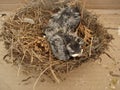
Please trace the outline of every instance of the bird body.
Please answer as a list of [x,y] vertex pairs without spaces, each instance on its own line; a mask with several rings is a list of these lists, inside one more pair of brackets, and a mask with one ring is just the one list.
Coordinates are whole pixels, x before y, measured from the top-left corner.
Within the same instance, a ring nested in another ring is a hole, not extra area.
[[55,57],[61,60],[68,60],[72,57],[74,57],[78,56],[81,51],[81,46],[83,43],[83,42],[82,38],[81,38],[76,35],[72,35],[75,34],[75,31],[77,27],[80,23],[80,14],[78,8],[68,7],[66,7],[62,9],[57,13],[52,16],[48,23],[48,25],[45,31],[46,36],[48,41],[49,41],[52,51]]

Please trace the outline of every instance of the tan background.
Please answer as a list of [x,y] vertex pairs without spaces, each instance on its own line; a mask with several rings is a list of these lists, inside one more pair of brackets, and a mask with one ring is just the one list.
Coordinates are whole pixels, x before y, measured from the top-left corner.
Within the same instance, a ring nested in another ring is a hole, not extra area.
[[[65,75],[67,79],[59,84],[58,84],[45,81],[46,82],[41,82],[39,81],[36,87],[36,90],[120,90],[120,0],[87,0],[87,7],[91,9],[92,9],[92,13],[96,13],[99,17],[99,20],[104,26],[105,27],[109,28],[108,31],[110,33],[114,36],[115,39],[112,41],[110,49],[107,51],[114,59],[115,60],[111,60],[110,58],[103,54],[104,55],[101,55],[102,60],[100,63],[100,60],[92,61],[87,62],[82,64],[80,67]],[[17,75],[18,68],[13,65],[9,64],[7,64],[3,61],[3,57],[6,53],[7,52],[4,48],[4,46],[3,41],[0,41],[0,90],[33,90],[32,88],[35,81],[35,79],[33,78],[25,82],[22,82],[22,80],[27,78],[29,76],[26,76],[21,73],[20,74],[18,78]],[[0,17],[0,33],[2,29],[1,28],[4,21],[10,14],[11,13],[15,13],[11,11],[18,9],[16,8],[19,8],[24,4],[25,0],[0,0],[0,12],[1,10],[0,15],[3,13],[5,13],[8,15],[5,17]],[[111,70],[113,72],[115,76],[110,75]]]
[[[92,8],[99,9],[120,9],[120,0],[86,0],[87,2],[86,7],[89,8],[94,9]],[[0,10],[13,10],[17,8],[18,8],[23,5],[24,1],[25,2],[29,0],[0,0]]]

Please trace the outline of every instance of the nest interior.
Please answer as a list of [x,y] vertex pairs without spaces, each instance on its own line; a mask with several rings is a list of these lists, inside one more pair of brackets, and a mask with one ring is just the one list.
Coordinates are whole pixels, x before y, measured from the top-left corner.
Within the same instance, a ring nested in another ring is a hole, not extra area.
[[[66,73],[72,70],[77,67],[83,62],[87,61],[91,59],[97,59],[103,53],[105,53],[105,50],[108,49],[108,44],[113,38],[104,28],[97,20],[97,16],[92,14],[85,9],[82,9],[82,6],[78,4],[71,4],[71,2],[66,4],[79,7],[81,15],[81,22],[79,26],[77,28],[79,37],[83,38],[86,43],[84,47],[84,51],[82,56],[74,58],[69,59],[71,60],[64,61],[56,59],[52,53],[51,49],[48,42],[44,36],[44,29],[47,24],[49,19],[50,19],[52,14],[57,12],[59,9],[59,7],[64,7],[64,4],[60,5],[57,4],[53,5],[48,5],[45,3],[40,2],[35,3],[31,3],[23,8],[19,10],[4,23],[4,27],[2,32],[5,44],[5,46],[8,51],[8,54],[3,58],[10,57],[11,62],[16,65],[22,65],[22,66],[27,73],[35,73],[37,76],[39,72],[40,73],[46,75],[54,80],[59,81],[58,79],[62,77],[61,75],[62,73]],[[53,7],[47,7],[49,6],[55,6]]]

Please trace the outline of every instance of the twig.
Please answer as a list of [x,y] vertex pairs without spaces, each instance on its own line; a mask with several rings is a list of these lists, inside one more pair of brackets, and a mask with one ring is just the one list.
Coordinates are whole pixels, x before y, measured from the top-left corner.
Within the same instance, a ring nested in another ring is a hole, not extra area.
[[53,14],[53,12],[48,10],[42,10],[41,8],[41,12],[47,13],[51,15]]
[[[31,62],[32,64],[34,59],[33,56],[33,52],[31,52]],[[33,51],[32,49],[31,51]]]
[[108,53],[104,51],[105,56],[106,55],[115,62],[116,62],[115,59],[116,58],[114,58],[108,54]]
[[105,29],[107,29],[110,30],[108,29],[113,30],[118,30],[120,28],[112,27],[105,27]]
[[110,71],[109,74],[114,77],[120,77],[120,75],[118,74],[114,74],[113,71]]
[[31,76],[28,77],[22,80],[22,82],[25,82],[32,78]]
[[33,86],[33,90],[35,90],[35,88],[38,82],[41,77],[50,67],[49,65],[48,67],[43,70],[40,74],[38,78],[36,80]]
[[89,52],[89,56],[91,56],[92,46],[93,37],[91,37],[91,40]]
[[59,0],[56,2],[54,3],[57,4],[64,3],[66,1],[64,0]]
[[45,5],[45,1],[43,0],[39,0],[41,1],[43,5]]
[[50,66],[50,70],[57,83],[60,83],[60,81],[57,77],[53,69],[52,68],[52,64],[51,66],[52,58],[51,60],[52,55],[51,57],[51,51],[49,51],[49,56]]
[[89,20],[88,24],[87,25],[88,29],[90,25],[92,20],[92,16]]
[[17,77],[19,77],[21,68],[21,67],[20,63],[18,66]]
[[44,61],[41,59],[40,58],[36,53],[36,51],[35,53],[33,49],[32,52],[35,56],[37,59],[38,57],[38,61],[39,59],[42,63]]
[[[11,44],[10,53],[11,57],[10,55],[10,61],[14,61],[13,60],[13,35],[12,37],[11,41],[12,40]],[[12,62],[12,63],[13,63],[14,62]]]
[[18,78],[20,73],[21,67],[21,65],[23,61],[25,56],[26,51],[25,49],[24,54],[20,63],[18,66],[17,76]]
[[83,18],[83,15],[86,3],[86,0],[82,0],[83,3],[81,13],[81,18]]
[[51,73],[52,73],[57,83],[60,83],[60,81],[57,77],[53,69],[52,70],[52,66],[50,66]]

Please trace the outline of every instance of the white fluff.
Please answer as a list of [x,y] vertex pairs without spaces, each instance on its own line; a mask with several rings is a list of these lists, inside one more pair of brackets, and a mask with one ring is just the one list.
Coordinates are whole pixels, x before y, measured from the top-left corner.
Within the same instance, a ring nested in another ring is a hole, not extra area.
[[24,18],[23,21],[24,22],[30,23],[31,24],[35,24],[34,20],[30,18]]

